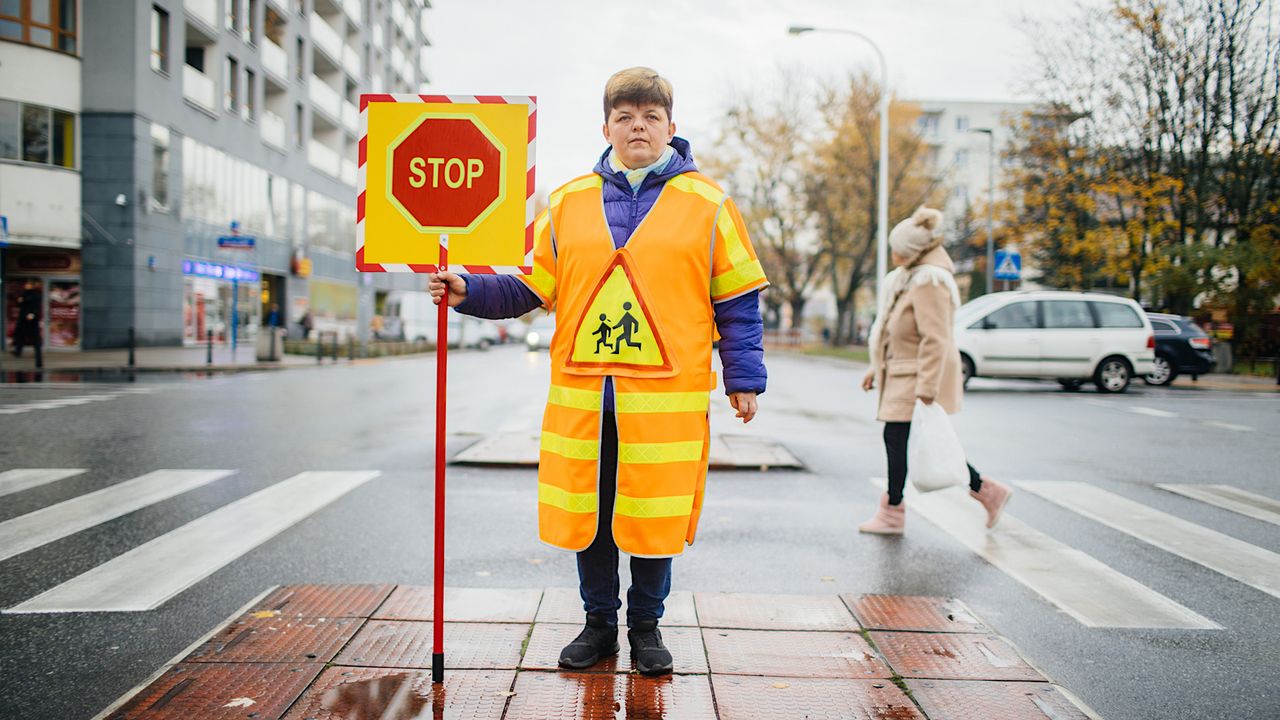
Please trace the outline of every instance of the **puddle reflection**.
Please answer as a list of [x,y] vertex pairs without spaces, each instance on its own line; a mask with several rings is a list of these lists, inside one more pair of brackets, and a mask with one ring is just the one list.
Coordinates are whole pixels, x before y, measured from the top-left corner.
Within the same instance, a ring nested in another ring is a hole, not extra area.
[[445,713],[446,690],[444,686],[431,683],[428,676],[406,674],[385,676],[341,685],[327,691],[322,698],[322,708],[329,711],[342,720],[441,720],[448,717]]
[[[578,720],[662,720],[669,717],[667,705],[671,676],[653,678],[632,674],[603,673],[599,674],[576,674],[568,676],[579,685],[578,694],[580,701]],[[621,695],[618,687],[620,683],[626,685]]]

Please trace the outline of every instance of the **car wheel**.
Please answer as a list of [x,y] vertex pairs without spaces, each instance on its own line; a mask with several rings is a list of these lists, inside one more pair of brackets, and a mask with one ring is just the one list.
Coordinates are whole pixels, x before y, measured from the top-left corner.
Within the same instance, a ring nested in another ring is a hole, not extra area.
[[1076,379],[1060,378],[1057,381],[1064,390],[1070,392],[1076,392],[1080,390],[1085,380]]
[[1162,354],[1157,354],[1153,364],[1153,372],[1144,376],[1143,379],[1146,384],[1154,386],[1165,386],[1171,384],[1178,374],[1170,358],[1166,355]]
[[1125,391],[1130,383],[1132,372],[1128,363],[1123,357],[1114,356],[1104,359],[1095,370],[1094,381],[1099,392],[1108,393],[1121,393]]
[[482,351],[487,351],[491,347],[492,343],[488,338],[482,338],[477,345],[478,349]]
[[968,356],[962,353],[961,356],[963,388],[966,388],[970,380],[975,374],[975,368],[972,359]]

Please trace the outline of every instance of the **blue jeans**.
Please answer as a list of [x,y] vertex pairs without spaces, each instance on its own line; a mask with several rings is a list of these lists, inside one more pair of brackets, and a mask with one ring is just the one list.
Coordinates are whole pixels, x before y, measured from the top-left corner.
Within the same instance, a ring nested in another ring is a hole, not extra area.
[[[598,527],[595,539],[587,549],[576,553],[581,594],[586,612],[603,616],[614,625],[618,620],[620,584],[618,574],[619,552],[612,533],[612,519],[616,485],[618,439],[614,412],[604,412],[599,460],[600,466]],[[633,556],[630,560],[632,584],[627,594],[627,623],[629,627],[637,620],[662,618],[664,602],[670,591],[672,558],[642,558]]]

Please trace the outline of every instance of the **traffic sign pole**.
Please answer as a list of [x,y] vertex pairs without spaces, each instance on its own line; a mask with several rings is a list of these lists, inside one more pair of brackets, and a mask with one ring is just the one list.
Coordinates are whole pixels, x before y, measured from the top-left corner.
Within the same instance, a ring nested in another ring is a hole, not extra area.
[[[449,288],[446,282],[438,311],[437,344],[436,411],[435,491],[434,512],[434,592],[432,679],[433,683],[444,683],[444,656],[443,643],[444,613],[445,471],[445,445],[447,382],[447,327],[449,299]],[[441,235],[440,272],[446,271],[447,235]]]

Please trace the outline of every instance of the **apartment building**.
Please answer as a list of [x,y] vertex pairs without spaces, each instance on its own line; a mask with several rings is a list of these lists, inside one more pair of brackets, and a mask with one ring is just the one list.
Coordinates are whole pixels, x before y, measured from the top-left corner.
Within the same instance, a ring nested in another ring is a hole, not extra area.
[[132,327],[140,344],[250,343],[274,308],[296,337],[302,315],[310,313],[315,329],[365,337],[377,293],[422,282],[414,278],[358,276],[353,267],[358,97],[363,92],[417,92],[426,81],[426,0],[121,0],[83,4],[83,61],[84,347],[115,347],[124,344]]
[[18,302],[24,293],[34,292],[38,298],[43,346],[53,349],[75,349],[81,343],[81,212],[80,141],[81,79],[79,3],[72,0],[27,0],[0,3],[0,283],[0,305],[6,323],[1,343],[7,348],[18,316]]

